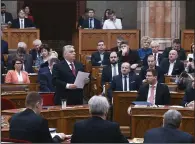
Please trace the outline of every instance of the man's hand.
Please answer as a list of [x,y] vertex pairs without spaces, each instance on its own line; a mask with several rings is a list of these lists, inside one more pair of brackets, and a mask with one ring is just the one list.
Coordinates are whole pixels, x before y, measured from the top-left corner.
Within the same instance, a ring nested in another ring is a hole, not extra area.
[[84,81],[85,84],[88,84],[90,80],[89,78],[86,78]]
[[69,84],[69,89],[76,89],[78,87],[74,84]]
[[141,82],[146,83],[147,83],[147,79],[145,79]]
[[191,102],[187,104],[187,107],[194,107],[194,101],[191,101]]
[[126,49],[128,48],[124,48],[123,50],[122,48],[122,56],[125,56],[128,50]]
[[135,69],[134,70],[137,68],[138,64],[133,64],[132,66],[131,64],[131,69]]
[[63,133],[57,133],[57,134],[63,141],[66,137],[67,136]]

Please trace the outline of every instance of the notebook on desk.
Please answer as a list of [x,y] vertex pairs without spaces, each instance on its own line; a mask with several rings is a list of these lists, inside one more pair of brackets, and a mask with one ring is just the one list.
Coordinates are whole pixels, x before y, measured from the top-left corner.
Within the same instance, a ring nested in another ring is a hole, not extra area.
[[135,105],[143,105],[152,106],[153,104],[149,102],[145,101],[133,101],[132,104]]

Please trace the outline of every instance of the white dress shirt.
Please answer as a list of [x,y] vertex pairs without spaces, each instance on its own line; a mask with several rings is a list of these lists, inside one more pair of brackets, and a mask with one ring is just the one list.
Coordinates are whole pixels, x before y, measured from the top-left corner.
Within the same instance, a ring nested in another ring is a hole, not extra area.
[[[148,95],[147,100],[147,102],[151,102],[148,100],[150,100],[152,88],[152,85],[149,85]],[[154,98],[152,104],[155,104],[156,93],[157,83],[154,85]]]
[[[156,66],[159,66],[158,55],[158,53],[156,53],[156,59],[155,57],[156,62]],[[155,56],[155,53],[153,53],[153,56]]]
[[172,70],[173,72],[174,65],[176,61],[172,62],[173,63],[169,62],[170,63],[168,73],[169,76],[173,75],[172,74]]
[[[65,59],[65,60],[67,63],[70,69],[72,70],[72,65],[71,67],[72,62],[71,64],[68,60]],[[71,84],[67,83],[66,85],[66,89],[69,89],[69,85]],[[75,67],[74,62],[73,65]],[[77,69],[75,69],[75,70],[76,70]]]
[[[123,74],[122,76],[122,81],[123,87],[123,91],[125,91],[125,86],[124,88],[125,84],[125,79]],[[129,91],[129,75],[128,74],[126,79],[127,81],[127,91]]]
[[[25,27],[24,22],[25,24],[25,19],[20,19],[19,17],[20,29],[26,28]],[[23,23],[23,24],[22,25],[22,23]]]
[[5,14],[2,14],[1,16],[2,22],[0,23],[5,24]]
[[118,75],[119,74],[118,69],[118,62],[117,64],[116,62],[115,67],[112,65],[114,64],[111,64],[112,74],[112,78],[114,75],[114,68],[116,69],[116,75]]
[[103,25],[103,29],[122,29],[122,24],[121,19],[117,19],[117,17],[115,21],[113,21],[109,19],[105,20],[105,21]]
[[17,71],[15,71],[17,75],[18,81],[18,83],[23,83],[23,79],[21,71],[19,74]]

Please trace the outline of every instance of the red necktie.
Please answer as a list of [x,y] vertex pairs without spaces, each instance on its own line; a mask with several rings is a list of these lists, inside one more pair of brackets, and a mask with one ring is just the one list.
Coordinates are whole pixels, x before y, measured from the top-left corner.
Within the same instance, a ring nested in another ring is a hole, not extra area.
[[149,102],[153,104],[155,103],[154,100],[154,90],[155,86],[152,85],[151,87],[151,91],[149,99]]
[[75,68],[73,63],[69,64],[71,65],[73,75],[76,76],[76,73]]

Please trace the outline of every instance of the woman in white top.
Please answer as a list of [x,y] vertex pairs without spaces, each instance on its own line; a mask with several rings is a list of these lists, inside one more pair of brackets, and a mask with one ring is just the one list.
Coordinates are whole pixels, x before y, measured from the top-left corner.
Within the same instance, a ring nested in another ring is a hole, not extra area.
[[193,42],[191,45],[191,53],[187,55],[187,65],[185,69],[188,73],[192,73],[195,72],[194,58],[195,52],[195,45]]
[[105,20],[103,25],[103,29],[122,29],[122,24],[121,19],[116,18],[115,13],[115,12],[111,10],[111,11],[108,12],[109,18],[110,19]]
[[28,78],[28,73],[26,71],[22,71],[23,61],[23,60],[19,58],[15,58],[17,59],[14,59],[12,63],[13,63],[13,66],[14,70],[9,70],[7,74],[6,75],[5,79],[5,83],[11,83],[15,84],[22,83],[26,84],[30,83],[29,76]]

